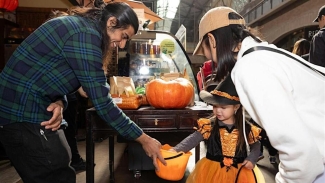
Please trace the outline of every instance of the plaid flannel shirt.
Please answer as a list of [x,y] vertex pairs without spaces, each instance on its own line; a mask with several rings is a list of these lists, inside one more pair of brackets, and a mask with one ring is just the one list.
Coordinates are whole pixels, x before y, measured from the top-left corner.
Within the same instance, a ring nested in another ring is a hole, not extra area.
[[135,139],[142,134],[142,130],[123,113],[113,102],[109,92],[109,86],[105,75],[102,69],[101,33],[95,22],[88,19],[76,16],[64,16],[47,21],[42,25],[23,41],[10,58],[0,75],[0,125],[4,125],[17,122],[28,122],[38,124],[51,118],[53,114],[46,110],[50,103],[61,99],[63,96],[75,91],[81,86],[87,93],[97,111],[98,115],[123,136],[128,139]]

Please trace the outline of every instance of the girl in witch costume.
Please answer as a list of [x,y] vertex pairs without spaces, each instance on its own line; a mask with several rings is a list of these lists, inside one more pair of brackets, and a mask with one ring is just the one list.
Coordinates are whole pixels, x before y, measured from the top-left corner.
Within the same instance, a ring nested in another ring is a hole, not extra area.
[[[172,150],[177,152],[181,151],[186,152],[198,145],[202,140],[206,140],[207,144],[207,150],[206,157],[201,159],[196,165],[194,170],[187,179],[186,183],[213,183],[217,182],[238,183],[247,183],[264,182],[264,177],[255,165],[258,159],[260,150],[259,134],[261,129],[248,123],[243,121],[243,110],[233,83],[229,75],[215,88],[215,89],[209,92],[204,90],[200,92],[201,99],[207,103],[213,105],[213,117],[209,119],[203,118],[199,119],[197,131],[192,134],[175,146]],[[252,150],[247,157],[248,149]],[[244,145],[249,143],[249,148]]]

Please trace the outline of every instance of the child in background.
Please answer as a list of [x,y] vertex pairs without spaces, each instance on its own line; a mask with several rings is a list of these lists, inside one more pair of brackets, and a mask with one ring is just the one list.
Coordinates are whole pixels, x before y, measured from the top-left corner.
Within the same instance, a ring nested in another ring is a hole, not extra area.
[[310,49],[310,42],[307,40],[302,38],[300,39],[299,40],[295,42],[292,52],[293,53],[297,55],[301,56],[305,54],[308,54]]
[[[261,180],[257,182],[264,182],[264,178],[260,171],[256,168],[254,168],[260,153],[260,149],[259,134],[261,130],[255,126],[244,122],[243,117],[242,107],[240,103],[239,98],[234,85],[229,75],[214,89],[210,92],[204,90],[200,92],[201,99],[209,104],[213,105],[213,112],[214,116],[210,119],[202,118],[198,120],[198,130],[186,138],[171,150],[177,152],[181,151],[186,152],[198,145],[203,140],[207,140],[207,152],[206,157],[201,159],[196,165],[194,170],[189,176],[186,182],[189,183],[203,183],[226,182],[248,182],[246,183],[256,182],[256,179]],[[251,151],[247,157],[246,145],[248,141]]]
[[307,62],[309,59],[309,54],[310,46],[310,42],[307,40],[302,38],[300,39],[299,40],[295,42],[292,52],[293,53],[300,56],[306,60]]
[[197,74],[197,79],[199,86],[200,91],[203,90],[205,90],[204,86],[203,86],[206,81],[206,77],[207,77],[212,74],[212,70],[214,70],[213,62],[210,60],[204,62],[202,67],[200,67],[200,71]]

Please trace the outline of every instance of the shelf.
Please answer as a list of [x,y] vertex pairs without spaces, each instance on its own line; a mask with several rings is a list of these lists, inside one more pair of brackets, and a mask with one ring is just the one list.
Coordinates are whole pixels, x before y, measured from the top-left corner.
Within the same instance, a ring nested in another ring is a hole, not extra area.
[[19,25],[6,19],[2,18],[0,18],[0,24],[3,25],[7,26],[14,27],[18,28],[19,26]]
[[[196,77],[192,70],[191,63],[185,50],[175,36],[168,32],[158,31],[140,31],[132,37],[129,43],[127,48],[129,56],[128,57],[128,76],[132,78],[135,84],[139,78],[140,83],[144,83],[142,79],[146,79],[149,77],[160,78],[161,75],[169,73],[182,73],[186,70],[188,77],[193,83],[195,91],[195,98],[198,99],[198,87]],[[145,53],[155,53],[153,54],[143,54]]]
[[161,59],[161,55],[159,54],[145,54],[135,53],[131,53],[130,56],[136,57],[140,57],[138,58],[143,59],[144,58],[145,59],[149,58],[156,59]]

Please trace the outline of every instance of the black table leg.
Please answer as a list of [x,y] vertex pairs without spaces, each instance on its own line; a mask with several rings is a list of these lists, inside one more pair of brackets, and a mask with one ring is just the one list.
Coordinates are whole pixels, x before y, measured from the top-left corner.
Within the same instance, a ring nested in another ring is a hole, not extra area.
[[110,179],[110,183],[114,183],[115,182],[114,171],[114,136],[109,136],[109,163]]
[[92,124],[90,121],[88,124],[87,122],[87,126],[86,143],[86,182],[89,183],[94,183],[94,143],[92,131]]
[[195,148],[195,163],[197,163],[200,159],[200,142]]

